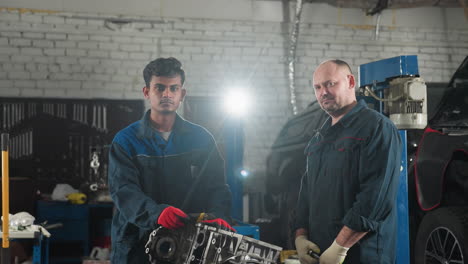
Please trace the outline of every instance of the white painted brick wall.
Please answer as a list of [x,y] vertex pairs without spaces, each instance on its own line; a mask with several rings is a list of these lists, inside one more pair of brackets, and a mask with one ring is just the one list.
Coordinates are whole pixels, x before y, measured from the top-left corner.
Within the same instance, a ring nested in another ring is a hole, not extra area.
[[2,46],[1,48],[0,46],[0,54],[15,54],[19,53],[19,48],[15,47]]
[[77,45],[78,44],[74,41],[67,40],[63,41],[55,41],[55,47],[58,48],[75,48]]
[[65,49],[61,48],[57,48],[51,49],[47,48],[45,49],[44,50],[44,54],[47,56],[53,56],[51,57],[60,56],[64,56],[65,54]]
[[43,49],[41,48],[21,48],[21,54],[26,55],[35,55],[39,56],[44,55]]
[[36,47],[45,48],[50,48],[54,47],[54,42],[49,40],[39,39],[35,39],[37,40],[33,40],[32,45],[32,46]]
[[38,23],[42,23],[43,21],[44,16],[39,14],[24,13],[19,16],[21,21],[28,22]]
[[67,34],[67,38],[68,40],[77,41],[85,41],[89,40],[89,36],[86,34],[78,34],[78,31],[77,34]]
[[[21,89],[20,97],[23,94],[25,94],[29,97],[43,97],[44,95],[44,94],[43,90],[34,88],[22,88],[24,89]],[[0,93],[2,93],[0,89]]]
[[65,40],[66,38],[66,34],[58,33],[46,33],[46,39],[57,40]]
[[48,24],[60,25],[65,24],[65,19],[64,17],[49,15],[48,16],[44,16],[43,21]]
[[68,56],[72,56],[81,57],[86,56],[87,52],[86,50],[80,49],[67,48],[66,51],[66,55]]
[[16,47],[27,46],[31,46],[31,40],[27,39],[14,38],[10,38],[9,44],[12,46],[18,46]]
[[45,35],[44,33],[30,32],[23,32],[22,36],[25,38],[36,39],[43,39]]
[[33,72],[31,72],[31,79],[36,80],[43,80],[47,78],[49,74],[50,73],[43,71],[45,72],[35,71]]
[[119,44],[115,43],[99,43],[99,49],[102,50],[112,50],[114,51],[118,50]]
[[[279,130],[290,115],[288,82],[285,62],[289,43],[280,23],[272,22],[195,19],[167,19],[135,17],[138,21],[121,26],[103,22],[107,18],[114,18],[106,15],[72,14],[20,13],[16,11],[0,10],[0,96],[27,96],[133,99],[142,99],[141,89],[144,85],[141,75],[146,63],[160,56],[173,56],[181,60],[187,72],[188,95],[218,96],[229,86],[239,83],[249,84],[255,107],[245,124],[246,141],[245,165],[257,174],[265,173],[265,157]],[[314,97],[310,82],[313,70],[323,60],[333,58],[346,59],[356,73],[358,65],[376,60],[401,55],[418,55],[421,76],[428,82],[447,82],[459,64],[468,53],[468,31],[460,29],[448,30],[428,28],[394,27],[382,26],[377,40],[375,37],[375,28],[313,23],[301,25],[296,72],[297,97],[299,108],[303,109]]]
[[[61,89],[60,87],[56,87],[57,88],[53,88],[45,89],[44,92],[44,96],[47,97],[52,97],[50,98],[59,97],[67,97],[66,90]],[[55,86],[55,84],[53,85]]]

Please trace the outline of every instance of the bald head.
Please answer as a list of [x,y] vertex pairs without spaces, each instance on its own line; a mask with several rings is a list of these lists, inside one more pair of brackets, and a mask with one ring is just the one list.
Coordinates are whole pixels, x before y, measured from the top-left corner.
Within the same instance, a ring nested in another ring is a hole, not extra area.
[[316,69],[317,71],[322,65],[329,64],[333,64],[337,66],[339,68],[343,70],[348,74],[353,74],[351,68],[348,63],[342,60],[336,59],[332,59],[334,60],[330,60],[324,61],[321,63],[319,65]]

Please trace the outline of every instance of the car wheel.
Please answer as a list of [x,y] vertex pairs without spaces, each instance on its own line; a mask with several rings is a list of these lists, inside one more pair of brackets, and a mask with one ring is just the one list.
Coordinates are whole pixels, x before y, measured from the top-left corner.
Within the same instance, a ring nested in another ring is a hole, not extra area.
[[425,215],[419,227],[415,248],[415,260],[416,264],[437,264],[468,263],[468,207],[444,207],[435,210]]

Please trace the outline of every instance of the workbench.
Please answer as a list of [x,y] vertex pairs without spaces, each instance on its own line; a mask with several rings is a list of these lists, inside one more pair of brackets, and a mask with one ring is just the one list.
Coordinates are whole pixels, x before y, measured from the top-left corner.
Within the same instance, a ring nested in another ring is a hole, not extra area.
[[[52,235],[50,242],[50,263],[82,263],[82,257],[88,256],[93,245],[93,241],[104,233],[110,235],[110,221],[107,221],[112,218],[112,213],[113,203],[107,203],[85,204],[78,205],[67,202],[38,200],[36,210],[36,221],[39,222],[47,221],[47,224],[52,224],[61,223],[62,227],[49,230]],[[102,229],[107,227],[109,231],[104,232],[96,229]]]
[[[9,240],[15,240],[32,239],[34,240],[33,249],[33,264],[48,264],[49,254],[49,237],[42,232],[40,228],[35,228],[32,230],[15,231],[9,230]],[[0,230],[0,241],[3,234]]]

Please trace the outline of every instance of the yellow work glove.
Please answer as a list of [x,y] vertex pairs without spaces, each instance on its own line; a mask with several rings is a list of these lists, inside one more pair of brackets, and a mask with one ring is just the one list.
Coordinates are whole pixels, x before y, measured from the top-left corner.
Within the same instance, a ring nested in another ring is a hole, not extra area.
[[342,264],[344,261],[347,254],[348,248],[341,246],[334,239],[334,241],[330,247],[326,250],[323,253],[320,257],[320,264]]
[[318,260],[311,257],[308,253],[311,250],[317,253],[320,253],[320,250],[318,246],[312,242],[308,240],[306,236],[304,235],[299,235],[301,236],[297,236],[295,240],[295,244],[299,259],[301,263],[302,264],[317,264]]

